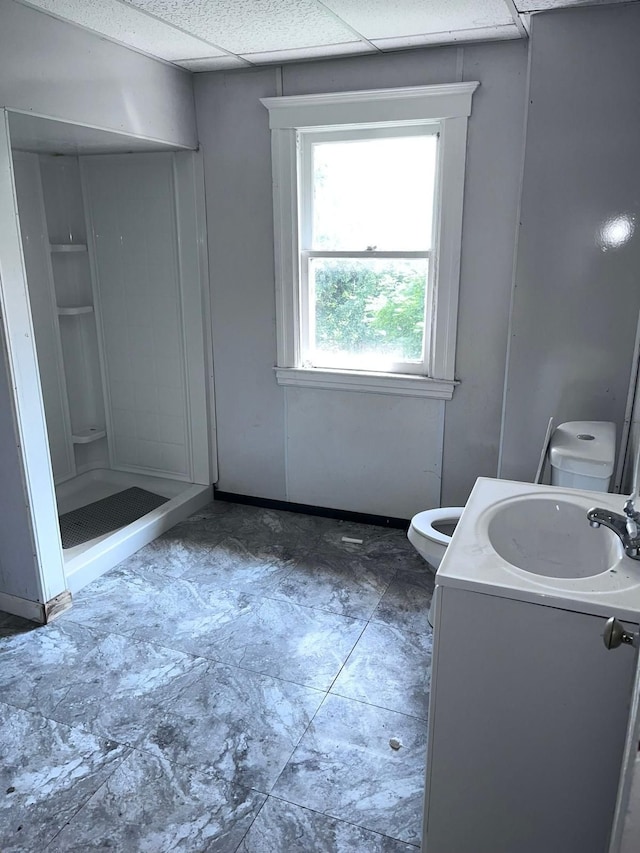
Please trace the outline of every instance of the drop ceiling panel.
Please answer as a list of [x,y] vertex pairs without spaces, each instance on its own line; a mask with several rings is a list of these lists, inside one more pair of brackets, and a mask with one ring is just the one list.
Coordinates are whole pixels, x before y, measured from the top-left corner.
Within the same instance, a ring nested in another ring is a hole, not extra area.
[[196,0],[186,3],[181,0],[129,0],[133,5],[218,45],[235,54],[244,54],[269,51],[284,50],[354,41],[354,33],[322,5],[311,0]]
[[419,0],[322,0],[332,10],[366,38],[371,40],[434,33],[446,33],[450,31],[474,29],[513,24],[513,19],[504,0]]
[[493,40],[503,40],[520,38],[520,33],[516,26],[514,24],[505,26],[460,30],[453,32],[427,34],[416,36],[409,36],[386,39],[377,39],[371,41],[381,51],[387,51],[418,47],[428,45],[440,45],[444,43],[450,43]]
[[513,0],[518,11],[523,12],[529,12],[584,5],[608,5],[625,2],[629,0]]
[[198,38],[180,31],[173,26],[158,20],[118,0],[28,0],[25,4],[42,10],[138,50],[170,61],[184,57],[208,57],[225,53]]

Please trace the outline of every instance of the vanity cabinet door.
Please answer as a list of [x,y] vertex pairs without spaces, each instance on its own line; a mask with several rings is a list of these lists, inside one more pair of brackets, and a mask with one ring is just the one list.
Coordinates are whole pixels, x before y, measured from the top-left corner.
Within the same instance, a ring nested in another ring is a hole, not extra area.
[[603,643],[604,618],[463,590],[439,587],[430,713],[423,853],[602,853],[606,851],[613,818],[637,655],[629,645],[608,652]]

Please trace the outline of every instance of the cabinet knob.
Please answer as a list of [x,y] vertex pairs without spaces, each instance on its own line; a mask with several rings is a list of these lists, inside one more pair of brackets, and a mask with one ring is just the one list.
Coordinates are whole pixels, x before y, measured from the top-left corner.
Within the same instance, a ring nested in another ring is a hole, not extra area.
[[626,631],[622,623],[613,616],[606,621],[603,637],[605,647],[609,650],[619,647],[621,644],[634,645],[639,645],[639,636]]

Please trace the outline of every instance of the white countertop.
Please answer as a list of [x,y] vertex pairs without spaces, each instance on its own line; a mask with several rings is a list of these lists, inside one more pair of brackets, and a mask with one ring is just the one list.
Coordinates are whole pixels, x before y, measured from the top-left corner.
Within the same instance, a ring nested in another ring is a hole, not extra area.
[[[626,496],[485,478],[478,478],[436,577],[436,583],[444,587],[453,587],[606,617],[614,616],[635,623],[640,622],[640,561],[625,556],[619,538],[604,527],[592,529],[585,514],[590,507],[598,506],[621,513]],[[513,499],[527,496],[563,500],[577,504],[584,509],[584,528],[575,534],[586,537],[605,536],[616,555],[615,565],[600,574],[576,578],[559,578],[542,576],[517,568],[498,555],[489,542],[487,534],[488,524],[502,506]]]

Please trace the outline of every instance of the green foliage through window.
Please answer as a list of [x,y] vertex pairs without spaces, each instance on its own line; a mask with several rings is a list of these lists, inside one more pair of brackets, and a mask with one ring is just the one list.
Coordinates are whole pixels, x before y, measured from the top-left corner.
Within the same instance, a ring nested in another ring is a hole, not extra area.
[[427,271],[427,260],[337,260],[316,258],[310,262],[315,286],[316,349],[327,351],[359,353],[373,351],[403,361],[418,361],[422,360],[425,320],[425,298]]

